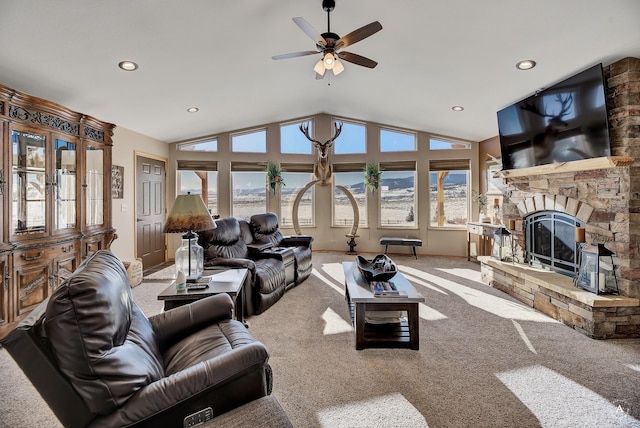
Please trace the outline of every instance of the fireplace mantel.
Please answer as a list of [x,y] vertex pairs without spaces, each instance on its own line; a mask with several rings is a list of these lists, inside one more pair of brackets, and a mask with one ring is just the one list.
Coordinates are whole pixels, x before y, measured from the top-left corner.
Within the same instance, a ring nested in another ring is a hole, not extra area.
[[608,157],[602,157],[566,162],[541,165],[532,167],[509,170],[499,171],[494,174],[494,178],[504,178],[506,179],[518,177],[542,175],[547,174],[573,172],[631,166],[634,162],[636,158],[625,156],[610,156]]

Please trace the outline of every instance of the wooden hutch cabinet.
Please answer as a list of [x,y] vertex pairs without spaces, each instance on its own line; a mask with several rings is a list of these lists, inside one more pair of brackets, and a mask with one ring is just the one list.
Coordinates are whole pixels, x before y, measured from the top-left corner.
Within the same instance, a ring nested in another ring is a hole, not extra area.
[[49,295],[90,254],[100,249],[108,248],[115,237],[115,231],[111,226],[111,160],[113,125],[72,111],[60,105],[30,96],[0,85],[0,138],[2,142],[0,154],[0,192],[2,196],[0,238],[0,337],[6,335],[10,329]]

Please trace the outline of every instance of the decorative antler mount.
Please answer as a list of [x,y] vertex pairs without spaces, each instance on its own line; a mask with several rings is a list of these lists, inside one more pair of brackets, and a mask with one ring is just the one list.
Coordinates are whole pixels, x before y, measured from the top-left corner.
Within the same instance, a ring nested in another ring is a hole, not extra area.
[[329,150],[332,146],[334,142],[339,136],[341,132],[343,124],[342,122],[334,122],[334,130],[332,138],[331,138],[323,143],[312,138],[309,133],[309,127],[308,123],[302,123],[299,128],[306,138],[313,143],[317,151],[317,160],[314,169],[314,175],[319,181],[318,185],[325,186],[330,185],[330,179],[332,175],[332,165],[330,164],[328,156]]

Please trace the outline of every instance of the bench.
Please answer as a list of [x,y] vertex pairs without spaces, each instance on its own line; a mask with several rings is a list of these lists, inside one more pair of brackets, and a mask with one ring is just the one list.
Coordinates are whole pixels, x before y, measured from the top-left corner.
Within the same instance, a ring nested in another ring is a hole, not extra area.
[[407,246],[411,247],[412,253],[415,259],[417,260],[416,247],[422,247],[422,240],[415,238],[405,238],[385,237],[381,237],[380,240],[380,245],[384,245],[385,249],[384,254],[387,254],[388,246],[392,245],[401,246]]

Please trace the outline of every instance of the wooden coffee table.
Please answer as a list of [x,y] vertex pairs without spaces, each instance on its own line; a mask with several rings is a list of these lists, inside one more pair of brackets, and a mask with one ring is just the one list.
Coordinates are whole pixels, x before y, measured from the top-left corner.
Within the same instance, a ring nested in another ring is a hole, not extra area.
[[[375,297],[371,291],[369,285],[359,271],[355,262],[342,262],[345,278],[346,299],[350,306],[352,321],[355,330],[356,342],[356,349],[360,350],[371,347],[404,347],[419,351],[419,333],[418,304],[425,301],[424,297],[418,293],[408,280],[399,272],[391,279],[399,290],[406,292],[406,297]],[[365,311],[407,311],[407,320],[388,324],[370,324],[365,322]]]
[[243,288],[244,283],[248,273],[248,269],[230,269],[223,271],[205,271],[204,276],[211,276],[209,287],[204,289],[177,290],[175,281],[159,294],[157,298],[164,301],[164,311],[169,310],[198,300],[206,297],[218,294],[225,293],[229,294],[234,303],[234,309],[235,319],[247,325],[244,319],[244,302],[245,294]]

